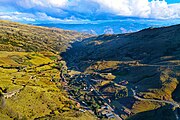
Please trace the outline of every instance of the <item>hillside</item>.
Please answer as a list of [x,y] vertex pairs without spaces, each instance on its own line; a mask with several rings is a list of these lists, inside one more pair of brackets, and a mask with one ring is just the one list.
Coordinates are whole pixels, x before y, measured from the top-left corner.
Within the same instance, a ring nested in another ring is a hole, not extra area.
[[32,51],[36,52],[41,51],[46,51],[57,52],[64,51],[68,45],[68,43],[73,41],[74,40],[78,39],[80,40],[84,38],[90,36],[88,35],[82,34],[74,31],[70,31],[54,28],[39,27],[35,26],[25,25],[17,23],[6,21],[2,21],[1,19],[0,24],[0,39],[1,39],[0,43],[0,47],[1,51],[19,51],[32,52]]
[[35,120],[33,119],[40,120],[48,119],[57,120],[84,120],[84,118],[92,120],[96,118],[88,112],[79,112],[80,109],[76,101],[70,99],[67,93],[64,89],[64,87],[61,74],[66,72],[65,66],[65,62],[61,60],[59,54],[67,48],[72,41],[88,37],[90,36],[72,31],[67,31],[59,29],[52,28],[38,27],[29,25],[25,25],[17,23],[6,21],[1,20],[0,23],[0,120]]
[[[149,28],[138,32],[125,34],[113,35],[104,35],[87,38],[80,42],[76,42],[71,45],[66,52],[62,53],[61,55],[66,62],[68,67],[71,72],[81,72],[80,78],[85,80],[82,84],[78,84],[79,79],[71,73],[72,78],[69,83],[77,92],[82,94],[80,100],[84,101],[89,100],[95,101],[96,105],[95,109],[98,116],[102,118],[103,114],[100,108],[106,103],[116,111],[111,113],[115,115],[119,115],[121,119],[144,120],[174,120],[179,119],[180,113],[179,107],[180,99],[180,49],[180,25],[175,25],[173,26],[158,28]],[[72,95],[76,96],[78,95],[72,91]],[[92,106],[92,102],[86,103]],[[86,96],[92,96],[89,98]]]
[[61,29],[41,27],[27,25],[1,20],[0,23],[0,120],[19,120],[30,119],[42,120],[46,119],[59,120],[82,120],[87,119],[91,120],[100,119],[114,119],[119,120],[123,119],[134,120],[178,120],[180,117],[180,67],[180,25],[158,28],[150,28],[134,33],[111,35],[110,34],[94,36],[73,31],[66,31]]

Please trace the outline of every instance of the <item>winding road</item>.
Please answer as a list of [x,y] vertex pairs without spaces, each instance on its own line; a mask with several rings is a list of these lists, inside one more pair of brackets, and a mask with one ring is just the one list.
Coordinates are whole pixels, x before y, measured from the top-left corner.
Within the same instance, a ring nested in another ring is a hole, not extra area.
[[[174,106],[175,110],[177,108],[180,108],[180,106],[177,102],[173,101],[162,100],[148,99],[142,98],[136,95],[136,91],[133,89],[131,89],[133,93],[134,98],[139,100],[142,101],[147,101],[156,102],[169,104],[173,106]],[[175,114],[177,120],[180,120],[179,116],[176,110],[175,111],[174,110]]]
[[136,94],[135,90],[131,89],[133,93],[134,98],[135,98],[142,101],[150,101],[154,102],[165,103],[173,105],[175,108],[180,108],[180,106],[177,102],[173,101],[160,100],[150,99],[142,98],[136,95]]
[[11,92],[5,93],[3,93],[4,98],[8,99],[9,98],[13,97],[14,96],[18,93],[20,93],[20,91],[24,89],[25,86],[22,86],[22,88],[15,90]]
[[116,120],[122,120],[122,118],[114,112],[114,110],[106,101],[103,97],[103,95],[94,88],[96,87],[92,84],[91,83],[89,80],[90,79],[85,78],[87,84],[89,84],[97,95],[100,96],[100,97],[108,107],[108,109],[112,112],[115,117]]

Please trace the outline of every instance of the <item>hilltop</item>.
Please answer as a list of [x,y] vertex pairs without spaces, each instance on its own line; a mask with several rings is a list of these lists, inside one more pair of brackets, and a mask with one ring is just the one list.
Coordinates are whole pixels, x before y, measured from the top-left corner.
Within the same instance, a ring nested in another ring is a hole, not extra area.
[[[82,77],[86,82],[82,84],[82,88],[79,86],[77,78],[72,78],[72,82],[69,83],[81,93],[81,99],[86,100],[88,95],[92,95],[91,100],[94,99],[97,103],[97,107],[95,107],[97,114],[101,117],[104,113],[99,111],[103,104],[100,103],[101,99],[114,108],[115,113],[111,114],[118,114],[122,119],[145,120],[143,119],[156,120],[162,120],[166,119],[171,120],[177,120],[179,115],[180,91],[180,84],[179,86],[180,78],[180,33],[179,35],[180,25],[175,25],[173,26],[158,28],[150,28],[142,30],[138,32],[114,35],[108,34],[87,38],[80,42],[74,42],[68,50],[60,55],[67,63],[68,68],[72,71],[78,71],[82,74],[89,77]],[[97,97],[97,92],[93,92],[94,87],[98,91],[101,97]],[[83,86],[90,86],[90,91],[86,91]]]

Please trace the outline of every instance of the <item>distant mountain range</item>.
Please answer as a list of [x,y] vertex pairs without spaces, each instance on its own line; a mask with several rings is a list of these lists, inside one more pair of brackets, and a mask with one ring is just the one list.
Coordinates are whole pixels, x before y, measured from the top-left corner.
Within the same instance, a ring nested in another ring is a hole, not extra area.
[[68,30],[74,30],[79,32],[83,32],[87,33],[100,35],[101,34],[107,34],[105,33],[112,34],[126,33],[138,31],[146,28],[153,27],[159,27],[173,25],[179,23],[180,23],[180,19],[166,20],[145,19],[139,18],[135,18],[119,17],[121,18],[116,18],[109,20],[97,20],[93,21],[85,20],[84,21],[80,20],[65,21],[61,23],[44,23],[34,24],[40,26],[53,27],[60,28]]

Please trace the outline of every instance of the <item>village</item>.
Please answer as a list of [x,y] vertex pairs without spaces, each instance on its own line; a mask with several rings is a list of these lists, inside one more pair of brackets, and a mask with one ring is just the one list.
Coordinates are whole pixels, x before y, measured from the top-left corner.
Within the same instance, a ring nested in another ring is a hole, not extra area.
[[[71,76],[67,74],[61,74],[63,73],[62,71],[60,75],[62,79],[62,84],[63,84],[65,88],[64,89],[68,92],[69,96],[69,98],[76,102],[76,107],[79,108],[79,111],[84,112],[88,111],[93,114],[95,114],[98,118],[103,119],[101,118],[111,119],[124,120],[126,117],[131,115],[131,111],[125,107],[123,106],[122,106],[120,111],[118,108],[118,113],[116,109],[115,106],[111,105],[111,99],[109,98],[115,98],[117,95],[117,93],[107,94],[103,94],[98,90],[98,86],[97,85],[103,82],[103,78],[97,79],[97,73],[87,74],[79,74]],[[111,82],[114,86],[119,87],[121,87],[127,85],[128,83],[127,81],[123,80],[122,82],[116,83]],[[125,94],[121,96],[125,96],[126,93],[122,93],[120,94]],[[119,114],[119,113],[121,113],[123,114]]]

